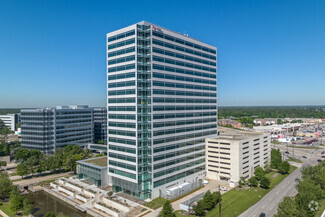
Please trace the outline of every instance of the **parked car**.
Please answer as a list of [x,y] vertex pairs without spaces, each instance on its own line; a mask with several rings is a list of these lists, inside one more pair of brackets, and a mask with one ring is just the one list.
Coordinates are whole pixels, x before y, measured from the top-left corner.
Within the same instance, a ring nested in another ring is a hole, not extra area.
[[320,159],[318,159],[317,162],[322,162],[322,160]]
[[287,151],[284,152],[287,154],[289,154],[289,152]]
[[325,158],[325,156],[322,156],[322,158]]
[[266,214],[264,213],[262,213],[258,216],[261,217],[266,217]]
[[220,187],[220,190],[224,191],[228,191],[228,188],[226,187],[222,187],[224,186]]
[[321,151],[321,154],[325,154],[324,150],[322,153]]
[[297,178],[296,177],[295,182],[298,182],[299,180],[299,178]]
[[208,179],[204,179],[202,183],[204,184],[208,184],[209,182],[209,180]]
[[301,157],[306,159],[307,157],[308,156],[303,156]]

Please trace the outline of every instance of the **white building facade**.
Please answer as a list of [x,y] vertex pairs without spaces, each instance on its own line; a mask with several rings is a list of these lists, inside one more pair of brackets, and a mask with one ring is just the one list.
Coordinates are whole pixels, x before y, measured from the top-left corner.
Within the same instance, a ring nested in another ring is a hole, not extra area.
[[5,126],[8,127],[9,130],[14,131],[16,130],[16,125],[18,122],[18,115],[16,114],[8,114],[6,115],[0,115],[0,119],[4,122]]
[[206,171],[208,179],[217,180],[228,180],[230,186],[236,186],[238,183],[241,177],[249,178],[254,175],[254,171],[256,167],[260,167],[265,168],[265,166],[270,164],[271,140],[269,134],[243,131],[220,127],[218,129],[219,134],[218,138],[210,138],[206,139]]
[[205,137],[217,137],[217,83],[216,48],[189,37],[144,21],[107,34],[107,80],[108,142],[108,173],[112,178],[114,191],[121,191],[143,199],[157,197],[169,188],[186,182],[190,183],[197,182],[205,177]]

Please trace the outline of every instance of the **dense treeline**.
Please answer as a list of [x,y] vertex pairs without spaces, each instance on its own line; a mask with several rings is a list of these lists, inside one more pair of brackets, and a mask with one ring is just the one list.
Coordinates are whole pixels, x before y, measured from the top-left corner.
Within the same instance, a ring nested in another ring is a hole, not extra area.
[[219,107],[218,114],[220,118],[227,118],[232,116],[240,118],[241,117],[245,117],[258,116],[258,118],[325,118],[325,106],[307,106],[305,107]]
[[11,114],[20,113],[21,111],[21,109],[11,109],[7,108],[9,109],[0,109],[0,115],[4,115]]
[[12,142],[8,143],[0,142],[0,156],[11,156],[11,158],[14,154],[15,150],[16,150],[21,147],[21,142],[17,141]]
[[19,148],[15,153],[15,160],[21,163],[17,167],[17,174],[21,176],[32,175],[36,173],[42,173],[46,171],[66,170],[69,171],[76,171],[76,161],[84,159],[91,157],[91,152],[87,148],[86,150],[76,145],[68,145],[67,147],[61,148],[56,149],[55,154],[51,156],[45,155],[38,150],[31,150],[24,148]]

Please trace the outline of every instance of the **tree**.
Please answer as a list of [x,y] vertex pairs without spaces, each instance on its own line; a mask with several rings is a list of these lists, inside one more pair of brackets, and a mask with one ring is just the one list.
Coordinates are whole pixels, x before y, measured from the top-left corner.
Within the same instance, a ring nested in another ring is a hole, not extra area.
[[27,216],[31,214],[33,209],[32,204],[29,203],[26,197],[24,197],[23,202],[23,204],[22,215]]
[[78,161],[84,159],[84,157],[80,154],[74,154],[76,155],[68,156],[66,159],[64,163],[65,169],[70,170],[72,173],[72,171],[76,171],[76,161]]
[[19,175],[23,177],[29,174],[30,174],[30,172],[27,166],[25,165],[27,164],[21,163],[17,166],[16,170],[17,168],[17,175]]
[[275,169],[279,169],[278,168],[282,161],[282,156],[279,149],[272,149],[271,152],[271,168]]
[[283,201],[278,205],[278,210],[276,215],[274,216],[277,217],[294,217],[299,216],[299,212],[297,208],[297,206],[295,200],[290,198],[291,197],[285,197]]
[[31,156],[31,152],[28,149],[24,148],[19,148],[15,153],[15,160],[18,161],[25,161]]
[[7,162],[6,161],[0,161],[0,168],[5,167],[6,170]]
[[6,142],[8,138],[8,135],[13,132],[11,130],[10,131],[8,127],[3,127],[0,132],[1,136],[2,134],[2,139],[3,143],[7,143]]
[[48,212],[43,216],[46,217],[56,217],[56,213],[51,211],[52,212]]
[[239,187],[243,187],[246,183],[245,177],[240,177],[240,179],[238,183],[239,185]]
[[211,190],[208,190],[203,197],[203,205],[205,209],[210,210],[213,208],[214,208],[214,207],[216,203],[214,203],[214,199],[210,191]]
[[3,200],[9,198],[11,191],[13,187],[13,185],[7,173],[0,173],[0,199]]
[[0,132],[5,126],[5,124],[1,118],[0,121]]
[[158,216],[159,217],[176,217],[176,215],[173,211],[173,209],[171,205],[169,200],[167,200],[163,206],[163,207]]
[[258,179],[255,177],[251,177],[248,181],[251,187],[257,187],[258,185]]
[[62,213],[58,213],[58,214],[54,212],[48,212],[43,216],[46,217],[69,217],[67,216]]
[[265,170],[264,172],[263,168],[259,167],[256,167],[254,172],[255,176],[258,180],[261,180],[265,175]]
[[50,156],[46,161],[46,166],[48,170],[53,171],[54,171],[60,168],[60,161],[58,158],[57,160],[55,156]]
[[206,212],[205,211],[204,204],[203,200],[199,200],[195,206],[194,205],[193,211],[194,211],[196,216],[205,216]]
[[279,166],[278,169],[281,174],[288,174],[290,170],[290,165],[287,161],[283,161]]
[[222,199],[221,197],[221,193],[218,191],[212,193],[213,200],[215,205],[219,203]]
[[265,177],[263,177],[262,179],[261,177],[260,183],[260,187],[265,188],[263,189],[268,189],[270,186],[271,182],[269,178]]
[[10,195],[10,209],[15,212],[22,210],[24,206],[24,198],[20,193],[17,187],[13,187],[13,189]]
[[323,189],[321,189],[320,185],[316,184],[315,181],[310,178],[305,178],[304,180],[299,182],[297,186],[298,194],[295,199],[298,208],[306,211],[307,213],[312,214],[314,213],[309,209],[308,204],[312,201],[320,201],[323,197],[324,199],[324,193]]

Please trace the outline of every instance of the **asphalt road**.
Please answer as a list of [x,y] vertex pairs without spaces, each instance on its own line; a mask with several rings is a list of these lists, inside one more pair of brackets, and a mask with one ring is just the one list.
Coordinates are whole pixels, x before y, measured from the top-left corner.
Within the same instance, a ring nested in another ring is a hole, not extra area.
[[[317,159],[320,159],[321,150],[317,151],[313,150],[300,149],[295,151],[295,156],[307,156],[307,159],[300,158],[304,162],[296,170],[287,177],[278,185],[274,188],[259,201],[239,216],[242,217],[259,217],[261,213],[265,213],[266,217],[270,217],[274,216],[277,212],[278,204],[287,196],[293,196],[297,193],[296,188],[297,182],[294,180],[301,177],[301,170],[303,165],[314,165],[317,163]],[[286,150],[286,148],[283,149]]]

